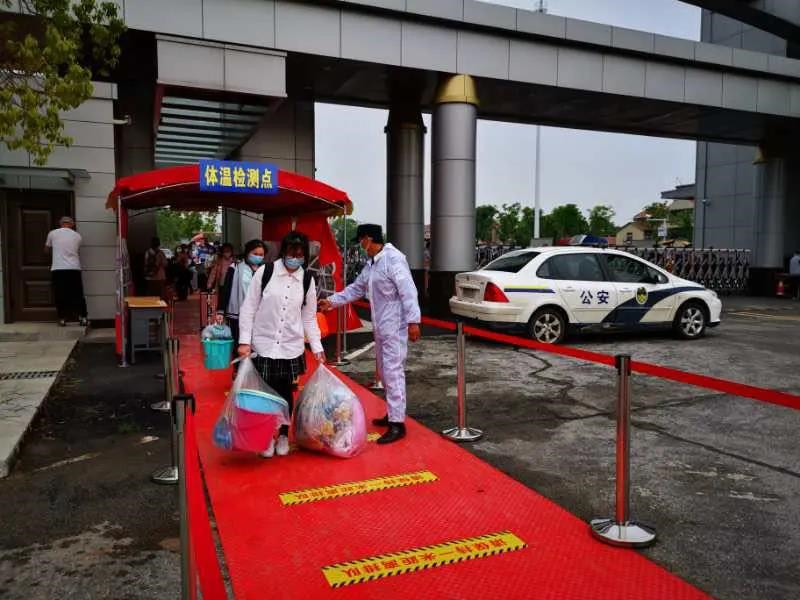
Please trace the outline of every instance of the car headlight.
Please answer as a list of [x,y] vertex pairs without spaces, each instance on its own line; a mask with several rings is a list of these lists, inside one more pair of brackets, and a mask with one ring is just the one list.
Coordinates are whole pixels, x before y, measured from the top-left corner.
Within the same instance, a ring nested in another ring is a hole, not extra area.
[[718,295],[716,291],[712,290],[708,290],[712,297],[714,298],[718,298]]

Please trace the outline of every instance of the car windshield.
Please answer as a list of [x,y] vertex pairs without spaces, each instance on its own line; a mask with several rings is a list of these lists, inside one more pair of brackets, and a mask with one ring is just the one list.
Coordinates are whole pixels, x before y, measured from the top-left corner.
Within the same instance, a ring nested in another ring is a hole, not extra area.
[[538,252],[528,252],[512,255],[506,255],[502,256],[488,264],[481,270],[496,271],[500,271],[513,273],[517,273],[523,268],[539,254]]

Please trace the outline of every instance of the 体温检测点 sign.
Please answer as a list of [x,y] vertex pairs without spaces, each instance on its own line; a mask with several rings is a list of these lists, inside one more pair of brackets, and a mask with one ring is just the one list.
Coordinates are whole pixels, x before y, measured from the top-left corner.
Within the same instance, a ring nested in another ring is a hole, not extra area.
[[200,160],[200,190],[211,192],[235,192],[265,194],[278,194],[278,166],[266,163],[245,162],[217,160]]

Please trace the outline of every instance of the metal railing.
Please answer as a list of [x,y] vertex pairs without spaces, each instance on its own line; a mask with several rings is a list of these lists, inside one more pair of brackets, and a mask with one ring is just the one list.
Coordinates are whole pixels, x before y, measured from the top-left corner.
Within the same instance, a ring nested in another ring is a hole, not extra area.
[[[683,248],[644,248],[622,245],[611,247],[626,252],[650,262],[678,277],[689,280],[721,293],[729,294],[743,292],[748,289],[750,272],[751,249],[723,249],[713,248],[701,249],[689,247]],[[508,252],[520,248],[515,246],[501,245],[476,247],[475,260],[476,268],[483,268],[490,262]]]

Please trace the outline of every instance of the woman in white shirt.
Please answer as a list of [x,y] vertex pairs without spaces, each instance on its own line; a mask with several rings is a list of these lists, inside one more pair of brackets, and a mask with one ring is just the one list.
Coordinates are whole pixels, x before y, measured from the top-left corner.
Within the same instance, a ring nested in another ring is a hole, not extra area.
[[[298,232],[291,232],[283,239],[278,260],[257,270],[239,311],[239,341],[238,352],[240,356],[251,356],[258,371],[269,385],[289,403],[290,415],[293,408],[293,393],[298,377],[306,371],[304,339],[307,339],[316,358],[323,362],[325,358],[316,317],[317,308],[316,285],[313,279],[305,273],[303,267],[309,254],[309,242],[307,236]],[[282,426],[277,441],[273,440],[261,456],[267,458],[277,454],[284,457],[289,451],[288,426]],[[261,283],[266,274],[267,285]]]

